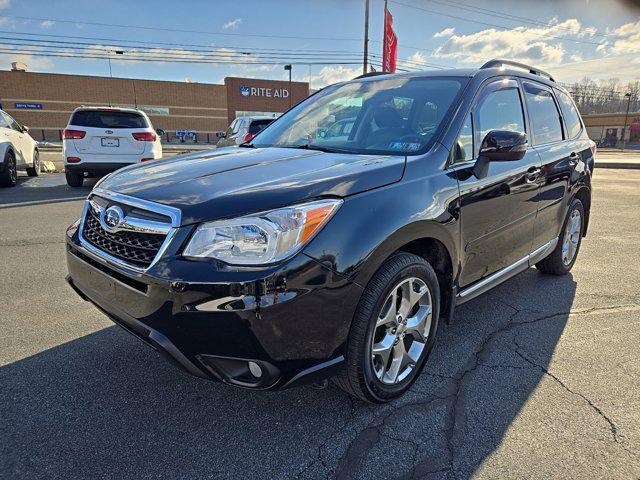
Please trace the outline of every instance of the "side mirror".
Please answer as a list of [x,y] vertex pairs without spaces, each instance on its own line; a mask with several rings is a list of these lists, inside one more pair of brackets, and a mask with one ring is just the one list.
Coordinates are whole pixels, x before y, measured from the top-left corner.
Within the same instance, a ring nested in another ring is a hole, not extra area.
[[164,136],[166,132],[162,129],[158,128],[160,129],[156,129],[156,134],[159,136]]
[[22,131],[25,133],[29,132],[29,127],[24,125],[22,127]]
[[526,152],[528,141],[525,133],[519,132],[500,130],[491,130],[485,137],[481,144],[479,153],[480,157],[485,157],[490,161],[514,161],[522,159]]

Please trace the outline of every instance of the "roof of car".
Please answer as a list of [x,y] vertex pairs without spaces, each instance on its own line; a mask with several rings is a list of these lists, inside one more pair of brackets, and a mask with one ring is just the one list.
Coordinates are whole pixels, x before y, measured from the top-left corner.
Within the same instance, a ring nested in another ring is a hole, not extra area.
[[121,112],[134,113],[138,114],[145,115],[143,111],[138,109],[132,108],[122,107],[100,106],[84,106],[84,105],[75,109],[74,111],[94,111],[98,110],[103,111],[114,111]]
[[508,75],[524,77],[564,90],[562,86],[556,83],[552,76],[548,73],[531,66],[508,60],[495,59],[487,62],[479,68],[458,68],[411,72],[394,73],[374,72],[357,77],[352,80],[363,81],[374,81],[389,78],[413,78],[436,77],[469,77],[482,76],[486,78],[498,75]]
[[275,120],[275,117],[267,116],[240,116],[242,117],[237,117],[237,119],[241,119],[258,120]]

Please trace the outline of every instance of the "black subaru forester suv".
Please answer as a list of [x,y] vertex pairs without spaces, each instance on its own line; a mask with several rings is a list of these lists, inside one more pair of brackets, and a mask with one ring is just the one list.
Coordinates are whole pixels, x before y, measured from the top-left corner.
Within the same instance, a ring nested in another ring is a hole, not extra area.
[[[194,375],[252,389],[280,389],[332,377],[349,393],[369,402],[386,402],[404,393],[417,378],[432,348],[439,320],[452,321],[454,308],[532,266],[547,274],[565,275],[572,268],[588,224],[595,148],[568,93],[543,71],[510,61],[492,60],[479,69],[371,76],[326,87],[290,110],[246,144],[128,167],[105,177],[89,195],[81,219],[67,230],[68,282],[81,297],[92,302],[111,319]],[[333,123],[353,118],[351,130],[339,136],[323,136]]]

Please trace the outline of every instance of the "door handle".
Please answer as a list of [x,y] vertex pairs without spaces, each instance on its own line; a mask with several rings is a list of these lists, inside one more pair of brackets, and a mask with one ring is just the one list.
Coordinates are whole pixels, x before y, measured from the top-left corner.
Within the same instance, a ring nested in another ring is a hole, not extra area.
[[569,164],[572,165],[572,166],[577,164],[578,162],[579,156],[576,152],[572,152],[569,156]]
[[542,169],[537,167],[532,167],[527,170],[527,171],[525,175],[527,181],[530,182],[535,182],[542,172]]

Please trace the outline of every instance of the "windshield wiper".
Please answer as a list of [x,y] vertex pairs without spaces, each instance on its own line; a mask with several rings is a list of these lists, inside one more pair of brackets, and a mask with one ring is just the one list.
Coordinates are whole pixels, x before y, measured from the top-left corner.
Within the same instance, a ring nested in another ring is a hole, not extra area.
[[255,145],[248,143],[242,143],[238,145],[238,147],[249,148],[256,148]]
[[320,151],[328,153],[354,153],[349,150],[336,148],[332,147],[328,147],[312,144],[303,144],[301,145],[288,145],[282,147],[288,148],[292,148],[312,150]]

